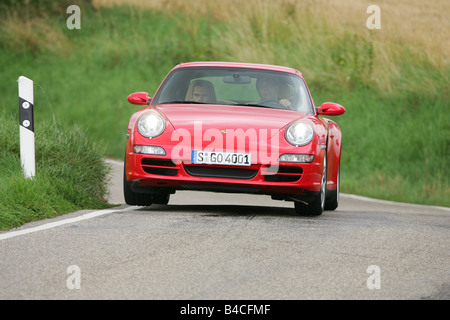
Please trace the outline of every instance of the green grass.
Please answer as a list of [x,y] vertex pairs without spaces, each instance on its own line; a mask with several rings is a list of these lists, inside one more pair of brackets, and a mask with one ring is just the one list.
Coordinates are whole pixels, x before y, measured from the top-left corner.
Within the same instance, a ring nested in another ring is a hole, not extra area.
[[[129,94],[136,91],[147,91],[154,93],[159,84],[175,63],[203,58],[195,54],[196,49],[201,52],[206,51],[207,44],[191,44],[186,41],[187,33],[183,31],[181,22],[175,17],[171,18],[152,13],[140,14],[135,10],[114,8],[108,10],[92,11],[84,18],[81,30],[68,30],[65,26],[65,20],[52,17],[46,20],[67,44],[56,53],[47,48],[46,42],[41,45],[36,39],[29,48],[9,46],[10,37],[3,35],[6,48],[0,51],[0,65],[9,65],[0,78],[1,87],[0,108],[16,109],[17,78],[22,74],[35,81],[36,116],[46,120],[56,114],[64,123],[80,125],[87,129],[90,135],[103,143],[109,156],[123,159],[127,123],[129,118],[138,108],[129,104],[126,99]],[[33,30],[27,38],[39,37]]]
[[35,121],[36,126],[40,129],[35,133],[36,159],[36,176],[32,179],[25,178],[21,168],[19,130],[18,119],[1,110],[0,115],[0,192],[1,196],[0,207],[0,230],[16,227],[28,222],[57,216],[61,214],[89,208],[106,208],[111,207],[104,200],[107,191],[105,185],[109,168],[104,161],[104,150],[91,141],[84,129],[76,126],[71,127],[64,125],[58,121]]
[[[436,56],[428,59],[432,52],[421,52],[421,47],[407,43],[386,43],[380,32],[363,33],[329,24],[325,18],[314,19],[314,10],[303,20],[294,20],[298,13],[294,7],[287,6],[284,13],[258,14],[257,7],[248,19],[238,15],[235,20],[214,18],[216,11],[210,16],[172,10],[167,13],[124,7],[94,9],[87,4],[82,11],[81,30],[67,30],[65,9],[37,15],[31,11],[3,11],[0,26],[0,65],[5,66],[0,76],[0,110],[1,118],[18,118],[17,77],[23,75],[35,81],[35,111],[39,174],[33,182],[21,179],[20,169],[17,165],[17,150],[11,150],[11,142],[0,144],[0,174],[1,192],[8,195],[0,201],[1,212],[10,212],[9,222],[22,215],[39,218],[84,207],[101,206],[101,178],[92,171],[82,171],[80,177],[76,170],[85,167],[90,156],[100,157],[102,151],[109,157],[123,159],[128,118],[139,108],[126,102],[127,95],[136,91],[147,91],[152,95],[164,77],[176,63],[199,60],[218,60],[281,64],[303,71],[317,106],[326,101],[334,101],[346,107],[347,113],[334,119],[343,131],[343,152],[340,191],[391,200],[445,206],[450,206],[449,166],[450,150],[449,103],[450,99],[449,70],[448,61],[434,63]],[[61,135],[92,151],[82,158],[68,157],[64,161],[54,160],[66,156],[68,146],[64,139],[52,147],[38,140],[53,128]],[[27,198],[34,204],[23,210]],[[40,197],[54,200],[47,205]],[[89,142],[95,142],[94,150]]]
[[[446,206],[450,206],[449,189],[449,144],[450,128],[443,107],[446,103],[435,96],[423,94],[419,97],[412,93],[403,95],[376,95],[369,89],[361,89],[356,92],[342,94],[342,103],[348,107],[349,112],[338,120],[343,133],[342,180],[342,191],[349,193],[360,194],[389,200]],[[365,101],[366,97],[371,97]]]

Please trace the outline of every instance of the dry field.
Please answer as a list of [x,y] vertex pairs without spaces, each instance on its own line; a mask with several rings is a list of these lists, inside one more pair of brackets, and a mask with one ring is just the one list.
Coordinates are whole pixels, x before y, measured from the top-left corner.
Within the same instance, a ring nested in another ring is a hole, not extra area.
[[[208,17],[215,21],[226,21],[238,27],[245,27],[252,19],[257,19],[268,27],[271,20],[282,22],[300,33],[310,33],[310,37],[315,37],[317,27],[337,33],[349,32],[364,35],[377,32],[376,43],[388,47],[393,51],[402,49],[402,45],[410,45],[423,52],[437,66],[443,66],[449,63],[450,39],[450,0],[432,0],[428,1],[414,0],[405,0],[393,1],[385,0],[373,1],[361,0],[357,1],[351,0],[215,0],[93,0],[94,6],[132,5],[137,7],[170,13],[180,11],[199,17]],[[368,7],[373,4],[379,5],[381,13],[381,30],[371,31],[367,29],[366,22],[370,14],[366,12]],[[242,34],[245,35],[245,29],[241,29]],[[270,28],[265,31],[270,32]]]
[[[188,16],[223,23],[221,28],[213,27],[215,36],[210,43],[215,49],[226,48],[225,60],[267,63],[287,65],[300,69],[312,80],[333,76],[338,83],[356,78],[367,79],[382,90],[391,91],[399,88],[398,83],[401,82],[400,89],[417,90],[423,88],[437,94],[432,80],[424,79],[418,82],[419,75],[409,81],[411,71],[405,76],[404,65],[423,64],[432,66],[440,71],[442,77],[448,81],[450,39],[450,0],[433,0],[425,2],[418,0],[385,1],[319,0],[184,0],[92,0],[95,6],[131,5],[146,10],[160,11],[169,14],[184,14]],[[372,3],[380,7],[381,29],[369,30],[365,23],[372,13],[367,13],[367,9]],[[194,40],[199,28],[194,19],[183,21],[183,28],[189,31]]]

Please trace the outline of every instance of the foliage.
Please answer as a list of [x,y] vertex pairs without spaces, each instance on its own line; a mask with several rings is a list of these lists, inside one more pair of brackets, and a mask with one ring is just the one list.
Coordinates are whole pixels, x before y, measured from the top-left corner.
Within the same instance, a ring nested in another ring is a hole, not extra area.
[[[6,66],[0,78],[0,109],[5,109],[7,114],[17,114],[17,78],[22,74],[35,81],[36,118],[47,122],[57,116],[61,128],[82,127],[88,139],[96,142],[112,158],[123,159],[126,127],[129,116],[138,109],[125,101],[131,92],[146,91],[152,95],[164,77],[173,66],[181,62],[200,60],[220,60],[279,64],[299,69],[305,76],[317,106],[326,101],[334,101],[346,107],[346,113],[336,119],[344,134],[341,179],[342,191],[392,200],[450,206],[449,165],[450,128],[447,115],[450,88],[449,79],[448,48],[443,25],[448,21],[440,6],[447,6],[446,1],[437,1],[435,5],[413,1],[410,7],[422,9],[420,19],[415,21],[414,10],[405,13],[401,4],[382,4],[391,8],[383,11],[382,29],[369,31],[365,26],[365,6],[358,2],[346,7],[345,1],[320,2],[279,0],[220,1],[216,0],[182,1],[129,1],[125,0],[107,1],[94,0],[82,8],[81,30],[67,30],[64,1],[52,15],[34,15],[25,20],[12,8],[0,13],[0,64]],[[421,27],[420,32],[401,27],[404,15]],[[130,3],[134,5],[110,6],[111,3]]]
[[0,202],[0,229],[7,229],[19,226],[27,222],[56,216],[61,214],[89,208],[105,208],[109,207],[103,199],[106,194],[106,180],[109,169],[104,161],[104,151],[89,139],[84,129],[77,127],[68,127],[57,121],[36,121],[37,130],[35,139],[36,151],[36,176],[32,179],[26,179],[22,173],[20,153],[19,128],[17,118],[3,111],[0,114],[0,192],[2,196]]

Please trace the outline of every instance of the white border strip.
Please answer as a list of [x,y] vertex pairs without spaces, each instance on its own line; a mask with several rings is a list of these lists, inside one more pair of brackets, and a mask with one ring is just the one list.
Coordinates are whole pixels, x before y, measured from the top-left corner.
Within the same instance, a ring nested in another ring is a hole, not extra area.
[[[132,206],[122,209],[116,209],[104,210],[96,211],[84,214],[77,217],[48,223],[43,225],[31,228],[16,231],[12,231],[0,234],[0,241],[18,236],[36,232],[53,228],[63,225],[93,218],[107,214],[115,212],[123,212],[135,210],[142,207],[136,206]],[[341,193],[340,196],[341,196],[358,200],[378,203],[382,203],[396,205],[404,206],[423,207],[427,207],[441,209],[446,211],[450,211],[450,208],[444,207],[423,205],[389,201],[385,200],[380,200],[351,194],[347,194]]]
[[135,210],[140,207],[133,206],[123,209],[116,209],[104,210],[96,211],[84,214],[77,217],[48,223],[43,225],[31,228],[15,231],[8,232],[0,235],[0,241],[3,240],[31,233],[49,229],[57,227],[62,225],[76,222],[93,218],[107,214],[115,212],[130,211]]
[[412,203],[398,202],[393,201],[383,200],[362,196],[351,194],[340,193],[340,197],[344,197],[352,199],[370,202],[386,204],[402,206],[410,207],[425,208],[432,208],[450,211],[450,208],[446,207],[429,205],[413,204]]

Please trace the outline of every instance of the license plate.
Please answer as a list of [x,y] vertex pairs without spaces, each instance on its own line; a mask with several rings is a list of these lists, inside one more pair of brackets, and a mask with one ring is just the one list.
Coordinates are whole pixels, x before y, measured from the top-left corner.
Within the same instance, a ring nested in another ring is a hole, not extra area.
[[203,151],[193,150],[192,153],[191,162],[197,164],[209,164],[226,165],[249,166],[251,165],[251,153],[220,152],[212,151]]

